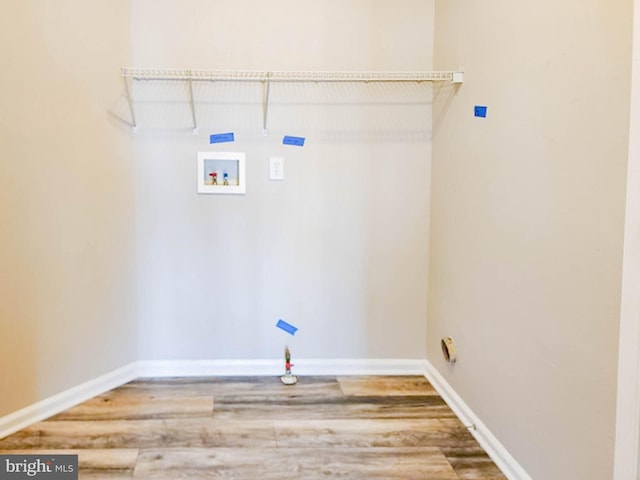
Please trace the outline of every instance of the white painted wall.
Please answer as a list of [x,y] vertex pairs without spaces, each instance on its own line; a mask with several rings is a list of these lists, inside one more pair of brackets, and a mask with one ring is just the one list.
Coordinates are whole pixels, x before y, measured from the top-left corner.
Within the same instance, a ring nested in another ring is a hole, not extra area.
[[[631,2],[610,2],[602,0],[524,2],[443,0],[436,2],[435,31],[435,68],[456,65],[465,67],[465,85],[458,91],[444,87],[434,98],[434,118],[428,342],[428,357],[457,392],[533,478],[549,480],[572,478],[599,480],[612,477],[616,399],[616,374],[628,136],[631,42]],[[458,363],[447,369],[440,352],[439,340],[449,334],[457,341]],[[487,119],[473,118],[473,107],[478,104],[489,106]]]
[[[183,87],[151,82],[135,86],[140,129],[135,138],[140,346],[141,359],[183,359],[280,358],[284,343],[291,340],[294,358],[425,358],[430,161],[431,93],[430,86],[330,85],[273,85],[266,137],[262,133],[261,85],[207,84],[194,86],[200,135],[190,134],[191,118]],[[133,0],[133,61],[136,66],[221,69],[312,70],[428,70],[432,69],[433,3],[414,0],[274,1]],[[247,193],[244,197],[196,195],[196,155],[204,150],[239,150],[247,154]],[[268,181],[268,158],[273,155],[285,157],[285,182]],[[236,143],[209,146],[208,134],[235,131]],[[274,327],[280,317],[301,328],[294,340]],[[281,144],[283,134],[304,136],[308,140],[303,148],[286,147]]]
[[640,374],[640,187],[640,98],[640,12],[640,0],[634,0],[634,15],[632,72],[629,150],[628,157],[627,188],[621,313],[620,326],[617,411],[615,463],[615,480],[622,480],[640,478]]
[[0,71],[0,180],[0,393],[0,417],[136,360],[135,319],[133,169],[130,134],[113,115],[118,113],[122,86],[117,69],[130,59],[130,8],[128,0],[63,0],[52,2],[44,0],[4,1],[0,1]]

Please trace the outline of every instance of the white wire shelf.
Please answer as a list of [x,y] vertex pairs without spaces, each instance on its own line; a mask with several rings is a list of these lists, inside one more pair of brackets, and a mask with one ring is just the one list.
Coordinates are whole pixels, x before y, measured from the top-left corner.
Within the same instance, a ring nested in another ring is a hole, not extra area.
[[258,82],[269,81],[292,82],[403,82],[448,81],[456,83],[463,83],[463,71],[391,72],[382,72],[368,71],[358,72],[336,71],[250,71],[236,70],[232,71],[210,70],[139,68],[122,68],[121,73],[122,77],[138,80],[214,81],[251,81]]
[[131,93],[130,82],[150,80],[159,81],[182,81],[187,83],[194,133],[197,133],[198,125],[192,83],[196,81],[249,82],[263,82],[263,129],[266,135],[269,102],[270,86],[272,82],[388,82],[450,82],[456,84],[463,84],[463,71],[427,71],[421,72],[393,71],[353,71],[277,71],[221,70],[142,68],[126,67],[121,69],[121,76],[124,81],[126,95],[132,120],[132,125],[135,131],[137,125],[133,100]]

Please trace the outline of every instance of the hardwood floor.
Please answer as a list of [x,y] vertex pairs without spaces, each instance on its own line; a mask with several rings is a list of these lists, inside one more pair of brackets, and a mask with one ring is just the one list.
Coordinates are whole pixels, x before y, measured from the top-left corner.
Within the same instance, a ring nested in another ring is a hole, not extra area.
[[502,474],[423,376],[404,377],[301,377],[295,386],[283,386],[277,377],[233,377],[146,379],[132,382],[90,400],[58,415],[0,440],[0,453],[78,453],[81,479],[258,479],[263,480],[343,478],[350,479],[506,480]]

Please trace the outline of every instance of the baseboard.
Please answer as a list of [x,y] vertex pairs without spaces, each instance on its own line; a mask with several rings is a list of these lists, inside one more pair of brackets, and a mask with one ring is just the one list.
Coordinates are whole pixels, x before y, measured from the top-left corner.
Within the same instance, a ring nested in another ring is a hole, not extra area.
[[55,395],[0,418],[0,439],[38,422],[57,414],[102,393],[122,385],[132,380],[138,376],[137,367],[132,363]]
[[425,368],[425,361],[413,359],[300,359],[296,364],[294,370],[300,375],[373,375],[423,375]]
[[147,378],[152,377],[182,377],[205,376],[250,376],[275,375],[281,372],[283,363],[276,360],[260,359],[262,360],[156,360],[140,361],[136,364],[139,377]]
[[425,376],[458,417],[465,425],[473,426],[470,431],[479,443],[503,473],[510,480],[532,480],[528,474],[511,455],[507,450],[462,399],[430,362],[426,361],[426,370]]
[[[137,362],[138,376],[143,377],[204,376],[246,376],[281,375],[284,371],[284,359],[248,359],[246,360],[207,360],[143,361]],[[302,376],[307,375],[424,375],[425,367],[425,360],[403,359],[296,359],[292,370],[294,374]]]

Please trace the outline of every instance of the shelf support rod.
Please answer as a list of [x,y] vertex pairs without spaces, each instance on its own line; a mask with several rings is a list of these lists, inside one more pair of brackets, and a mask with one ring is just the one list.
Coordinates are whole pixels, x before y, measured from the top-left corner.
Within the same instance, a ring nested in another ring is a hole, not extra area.
[[196,114],[195,108],[193,91],[192,82],[191,78],[188,78],[188,85],[189,99],[191,110],[193,125],[193,133],[196,134],[198,133],[198,130]]
[[267,78],[263,82],[263,133],[266,137],[267,133],[267,125],[268,113],[270,90],[270,83],[269,76],[267,73]]
[[135,132],[137,128],[137,124],[134,110],[133,105],[132,98],[130,93],[129,80],[128,78],[123,76],[124,83],[126,96],[129,107],[132,123],[132,127],[134,132]]

